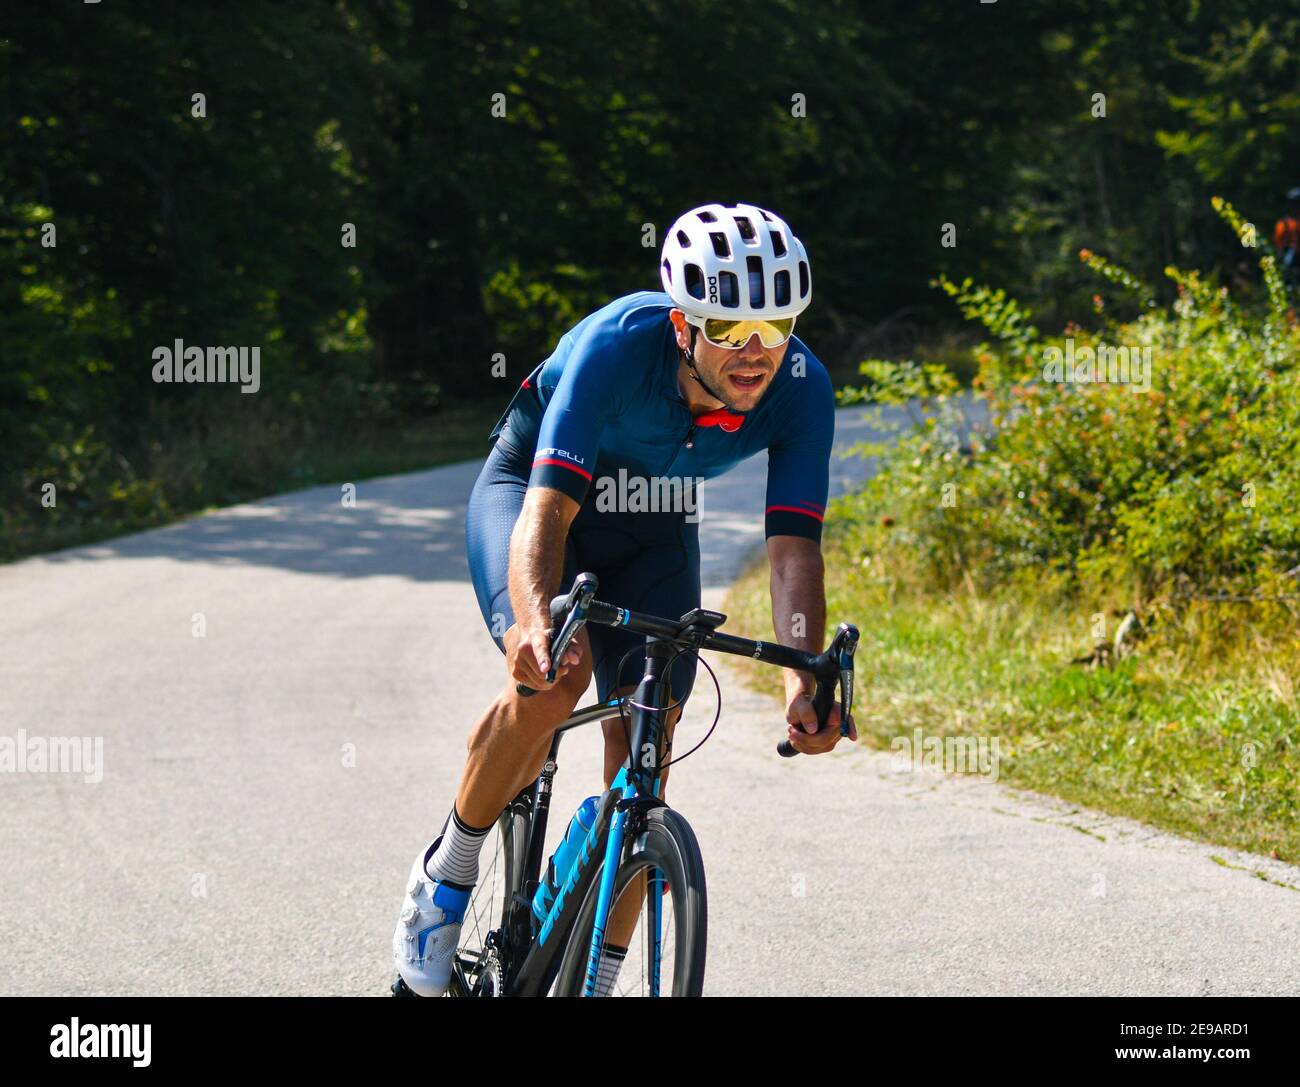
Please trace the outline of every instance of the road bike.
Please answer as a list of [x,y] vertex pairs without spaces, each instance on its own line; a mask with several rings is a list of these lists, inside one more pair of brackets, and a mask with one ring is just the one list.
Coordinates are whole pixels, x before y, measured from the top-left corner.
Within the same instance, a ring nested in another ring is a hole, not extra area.
[[[578,709],[557,728],[540,776],[507,806],[496,823],[494,854],[469,903],[448,990],[449,996],[594,996],[602,950],[619,934],[628,951],[612,995],[697,996],[702,993],[706,958],[707,902],[704,866],[696,837],[686,819],[660,799],[662,770],[687,756],[668,761],[665,718],[674,707],[668,677],[675,657],[705,649],[747,657],[776,666],[810,672],[817,681],[812,705],[823,728],[839,685],[842,733],[847,736],[853,697],[854,655],[860,634],[854,625],[841,624],[827,649],[819,654],[720,633],[726,615],[698,608],[675,620],[642,614],[596,600],[597,578],[579,573],[570,592],[551,601],[552,639],[550,681],[571,640],[586,622],[617,626],[645,635],[646,670],[634,694]],[[542,875],[544,844],[560,741],[568,730],[617,716],[624,721],[633,755],[598,801],[594,818],[566,873],[549,871],[556,892],[543,916],[533,906]],[[400,978],[392,986],[393,995],[414,996]],[[785,758],[798,753],[786,739],[777,748]],[[536,693],[519,683],[521,695]]]

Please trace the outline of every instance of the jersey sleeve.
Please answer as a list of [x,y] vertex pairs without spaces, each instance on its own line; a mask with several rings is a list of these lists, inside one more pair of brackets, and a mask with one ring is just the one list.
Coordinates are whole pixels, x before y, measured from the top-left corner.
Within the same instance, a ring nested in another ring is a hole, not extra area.
[[528,486],[550,487],[562,491],[581,505],[593,478],[601,437],[608,419],[622,413],[624,397],[618,357],[626,355],[627,345],[620,322],[612,325],[592,321],[570,345],[560,378],[544,409]]
[[820,541],[829,491],[829,470],[834,432],[834,394],[826,370],[818,363],[809,365],[806,376],[795,380],[807,383],[790,414],[789,425],[782,436],[770,444],[765,519],[765,536],[792,535]]

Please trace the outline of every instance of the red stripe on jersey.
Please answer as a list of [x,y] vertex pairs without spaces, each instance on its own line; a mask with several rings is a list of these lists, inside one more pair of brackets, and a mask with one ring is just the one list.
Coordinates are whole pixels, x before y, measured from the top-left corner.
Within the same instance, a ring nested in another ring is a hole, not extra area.
[[824,521],[824,516],[813,511],[792,506],[773,505],[768,507],[765,512],[782,511],[797,512],[814,518],[819,521]]
[[541,465],[552,465],[565,467],[581,475],[589,481],[593,478],[592,474],[577,466],[565,460],[554,458],[539,458],[532,463],[534,468]]

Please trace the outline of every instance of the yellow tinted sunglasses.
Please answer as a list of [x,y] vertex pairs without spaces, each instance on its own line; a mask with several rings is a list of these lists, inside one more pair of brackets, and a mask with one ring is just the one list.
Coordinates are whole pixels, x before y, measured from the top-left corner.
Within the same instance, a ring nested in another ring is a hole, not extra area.
[[742,348],[753,334],[757,333],[764,347],[773,348],[782,345],[790,338],[796,319],[792,317],[775,319],[744,319],[736,320],[698,317],[686,313],[685,321],[701,329],[705,338],[710,344],[724,349],[735,350]]

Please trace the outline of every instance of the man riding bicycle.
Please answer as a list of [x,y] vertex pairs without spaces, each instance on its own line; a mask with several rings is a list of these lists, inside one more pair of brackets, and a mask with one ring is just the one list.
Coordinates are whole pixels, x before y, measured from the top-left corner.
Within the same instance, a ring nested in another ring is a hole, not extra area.
[[[603,597],[630,608],[680,616],[700,606],[700,559],[694,487],[764,449],[769,455],[765,528],[770,565],[773,622],[779,642],[814,653],[821,651],[825,630],[824,570],[820,547],[834,425],[834,398],[827,370],[791,330],[811,300],[811,274],[805,249],[780,217],[753,206],[710,204],[681,215],[666,235],[660,268],[664,293],[638,292],[618,299],[580,321],[522,384],[492,433],[495,443],[475,484],[467,510],[467,543],[473,584],[485,622],[507,661],[503,688],[473,728],[455,802],[440,835],[416,857],[393,941],[394,965],[411,990],[424,997],[444,994],[484,841],[502,810],[541,770],[555,729],[567,718],[595,675],[600,700],[633,692],[646,666],[640,640],[615,628],[584,626],[560,662],[550,660],[550,599],[581,570],[598,575]],[[795,749],[810,754],[830,751],[840,739],[838,702],[819,732],[810,674],[785,672],[787,733]],[[628,479],[673,480],[681,509],[610,509],[610,482]],[[604,780],[607,788],[629,756],[618,721],[605,721]],[[620,917],[613,917],[600,969],[598,996],[612,987],[621,958]],[[678,707],[694,683],[695,660],[689,653],[677,659],[669,677]],[[667,714],[668,743],[680,711]],[[539,692],[525,699],[517,682]]]

